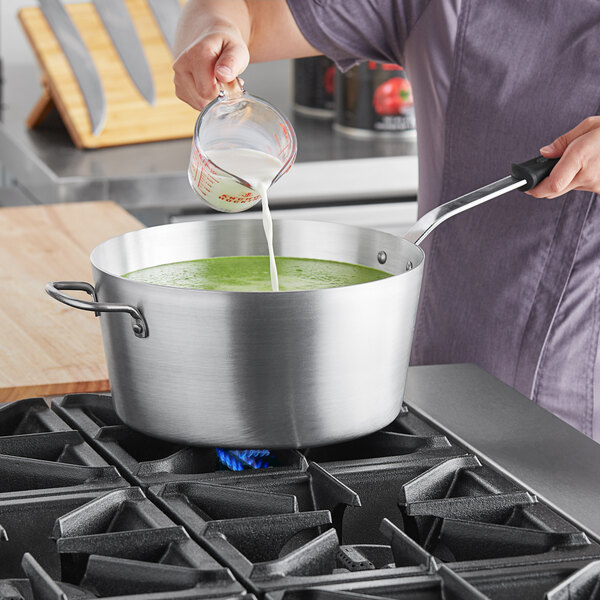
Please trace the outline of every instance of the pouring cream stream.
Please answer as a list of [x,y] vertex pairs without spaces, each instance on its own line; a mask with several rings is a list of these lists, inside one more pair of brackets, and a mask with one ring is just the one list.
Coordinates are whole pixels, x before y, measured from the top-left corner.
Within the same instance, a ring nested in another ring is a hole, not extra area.
[[278,158],[263,152],[246,148],[230,148],[206,151],[206,155],[213,163],[228,172],[246,181],[261,196],[263,224],[268,247],[272,291],[279,291],[278,277],[273,246],[273,234],[272,219],[268,203],[267,191],[273,180],[282,168],[282,163]]

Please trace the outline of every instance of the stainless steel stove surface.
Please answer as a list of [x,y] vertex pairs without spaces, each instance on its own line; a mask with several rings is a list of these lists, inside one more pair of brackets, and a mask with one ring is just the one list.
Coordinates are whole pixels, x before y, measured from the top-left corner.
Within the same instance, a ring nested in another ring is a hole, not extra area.
[[472,365],[410,368],[404,409],[390,427],[364,438],[343,444],[306,450],[237,452],[180,446],[147,437],[123,425],[114,412],[109,395],[77,394],[53,399],[50,409],[43,399],[28,399],[0,407],[0,600],[111,598],[145,600],[206,598],[284,600],[356,600],[362,598],[578,600],[600,598],[599,493],[600,447]]

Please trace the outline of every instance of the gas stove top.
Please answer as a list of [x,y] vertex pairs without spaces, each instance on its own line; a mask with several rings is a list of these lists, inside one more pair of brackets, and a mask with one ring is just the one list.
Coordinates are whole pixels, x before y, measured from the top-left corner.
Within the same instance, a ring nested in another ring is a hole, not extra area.
[[[0,600],[112,598],[146,600],[203,598],[285,600],[355,600],[359,597],[438,599],[597,599],[600,588],[600,546],[597,531],[597,496],[593,496],[600,456],[600,447],[473,366],[411,368],[405,406],[395,421],[383,430],[353,442],[305,450],[236,452],[186,447],[146,437],[119,422],[108,395],[76,394],[53,399],[50,406],[42,399],[28,399],[0,407]],[[551,470],[544,469],[544,461],[557,445],[570,447],[569,457],[556,457]],[[581,481],[573,479],[572,464],[584,462],[577,470]]]

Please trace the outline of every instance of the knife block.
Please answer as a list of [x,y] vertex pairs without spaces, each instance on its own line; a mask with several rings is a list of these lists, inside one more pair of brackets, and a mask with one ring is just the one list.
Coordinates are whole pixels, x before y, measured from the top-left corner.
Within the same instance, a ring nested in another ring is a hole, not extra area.
[[[97,148],[183,138],[191,138],[198,112],[177,98],[174,90],[171,52],[161,33],[150,8],[144,0],[125,0],[126,4],[143,47],[152,74],[156,95],[155,106],[149,105],[132,82],[92,3],[64,4],[65,8],[89,51],[103,85],[106,101],[106,120],[104,128],[99,135],[93,136],[87,109],[75,76],[55,36],[39,7],[24,7],[19,12],[19,20],[34,51],[42,71],[42,95],[27,118],[27,127],[34,128],[41,124],[55,105],[75,146],[79,148]],[[179,0],[183,6],[186,0]]]

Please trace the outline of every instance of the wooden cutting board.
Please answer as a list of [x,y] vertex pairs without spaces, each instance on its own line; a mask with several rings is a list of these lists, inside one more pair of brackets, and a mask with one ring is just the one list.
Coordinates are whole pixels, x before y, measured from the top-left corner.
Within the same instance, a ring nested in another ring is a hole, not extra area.
[[[89,2],[64,5],[90,54],[103,86],[107,110],[105,127],[99,135],[93,136],[84,99],[69,63],[43,14],[38,6],[24,7],[19,12],[19,20],[33,49],[41,69],[42,96],[27,120],[28,127],[37,127],[55,105],[75,145],[80,148],[94,148],[191,137],[198,112],[177,98],[175,94],[172,65],[174,59],[168,46],[164,40],[150,8],[145,0],[124,0],[145,53],[152,76],[156,94],[156,103],[153,107],[145,101],[129,77],[121,60],[93,5]],[[185,0],[179,0],[184,6]]]
[[[26,207],[0,208],[0,402],[36,396],[47,396],[77,392],[108,391],[109,385],[99,321],[92,313],[71,308],[49,297],[44,290],[46,282],[60,280],[86,281],[93,283],[89,256],[92,249],[104,240],[128,231],[140,229],[143,225],[123,209],[112,202],[87,202]],[[89,300],[89,296],[81,293],[81,298]]]

